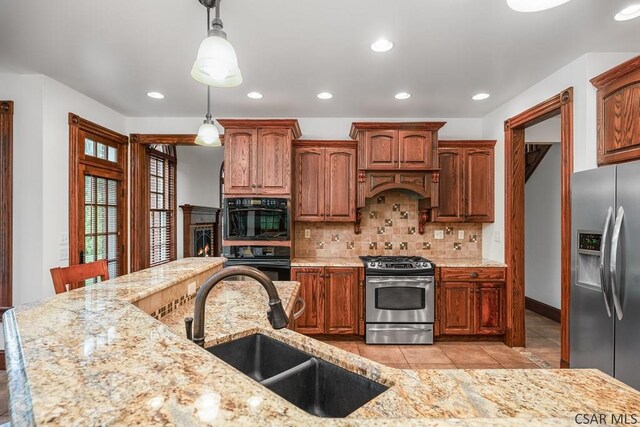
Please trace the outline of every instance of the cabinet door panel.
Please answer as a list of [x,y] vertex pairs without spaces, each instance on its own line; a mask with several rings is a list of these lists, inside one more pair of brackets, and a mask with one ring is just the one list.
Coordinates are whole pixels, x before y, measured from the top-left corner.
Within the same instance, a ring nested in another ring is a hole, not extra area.
[[330,148],[326,148],[325,165],[325,220],[339,222],[339,221],[348,222],[355,221],[356,187],[356,149]]
[[500,335],[504,333],[504,284],[500,283],[494,284],[488,284],[485,283],[477,285],[476,292],[476,318],[475,320],[476,334],[491,335]]
[[358,314],[358,272],[357,268],[335,268],[327,267],[326,270],[326,333],[331,334],[356,334],[358,330],[358,325],[359,321]]
[[398,131],[367,131],[365,135],[366,169],[397,169],[398,165],[397,161],[398,151]]
[[306,306],[305,310],[301,317],[295,321],[295,330],[300,333],[307,334],[320,334],[325,333],[325,323],[324,288],[325,284],[324,275],[324,268],[291,268],[291,280],[300,282],[300,297],[304,299]]
[[250,194],[254,193],[256,189],[255,176],[255,154],[257,135],[256,130],[241,130],[231,129],[225,133],[225,148],[224,152],[225,160],[225,194]]
[[325,154],[323,148],[300,148],[296,150],[295,159],[295,221],[324,221],[325,215]]
[[473,304],[474,290],[474,283],[452,282],[447,283],[442,283],[441,296],[441,304],[442,312],[440,318],[440,333],[454,335],[468,335],[473,334],[474,330],[473,324],[474,316],[474,308]]
[[291,152],[290,131],[286,129],[258,129],[258,156],[257,160],[258,178],[258,193],[263,194],[286,195],[290,193],[290,175],[291,169],[290,160]]
[[432,168],[433,159],[432,146],[432,133],[424,131],[399,131],[399,167],[404,170],[409,169],[414,169],[423,170],[428,168]]
[[464,162],[465,168],[465,181],[464,185],[465,193],[465,206],[466,220],[469,222],[492,222],[494,219],[494,153],[494,149],[466,149]]
[[464,222],[464,209],[463,200],[464,196],[463,167],[463,149],[459,148],[441,148],[438,152],[440,169],[439,180],[439,196],[438,207],[435,211],[434,221],[438,222]]

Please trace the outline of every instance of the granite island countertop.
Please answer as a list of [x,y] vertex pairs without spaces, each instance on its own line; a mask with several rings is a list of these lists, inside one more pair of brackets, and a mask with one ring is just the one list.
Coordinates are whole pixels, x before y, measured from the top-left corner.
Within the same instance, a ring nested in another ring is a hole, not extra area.
[[[577,413],[631,414],[640,411],[640,393],[597,370],[400,370],[384,366],[287,329],[273,331],[266,320],[266,292],[255,282],[225,282],[214,289],[206,302],[206,346],[258,332],[272,337],[388,386],[388,390],[344,419],[321,419],[309,415],[184,338],[183,318],[193,312],[193,300],[178,307],[158,321],[130,303],[164,289],[167,285],[209,269],[219,260],[188,259],[137,273],[39,302],[15,308],[6,314],[4,320],[9,378],[11,413],[14,425],[48,424],[57,425],[196,425],[219,424],[250,425],[463,425],[561,425],[573,425]],[[298,282],[275,282],[288,314],[292,312],[299,287]]]
[[[352,257],[337,257],[333,258],[325,257],[297,257],[291,260],[291,267],[365,267],[362,261],[358,256]],[[435,263],[436,267],[468,267],[473,268],[496,267],[506,267],[506,263],[485,258],[434,258],[426,257]]]

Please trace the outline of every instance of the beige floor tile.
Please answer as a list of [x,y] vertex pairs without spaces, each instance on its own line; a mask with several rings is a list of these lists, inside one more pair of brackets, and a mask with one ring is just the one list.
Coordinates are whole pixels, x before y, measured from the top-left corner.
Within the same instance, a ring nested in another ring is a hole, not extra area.
[[325,341],[325,343],[339,348],[350,352],[355,354],[360,355],[358,345],[358,343],[354,341]]
[[477,363],[470,362],[466,363],[457,363],[455,364],[458,369],[504,369],[503,366],[498,363]]
[[551,326],[545,325],[547,326],[531,326],[529,329],[538,334],[544,337],[548,338],[552,338],[559,337],[561,332],[559,325],[555,326]]
[[490,355],[494,359],[503,366],[508,365],[516,365],[521,364],[525,365],[529,364],[533,364],[530,360],[525,357],[518,352],[506,346],[501,347],[493,346],[482,346],[482,349]]
[[406,359],[398,346],[378,345],[368,345],[359,343],[358,345],[360,354],[361,356],[383,364],[392,363],[407,363]]
[[538,352],[560,351],[560,346],[546,338],[542,337],[526,337],[526,344],[525,346],[528,350]]
[[427,363],[431,364],[436,363],[452,363],[448,356],[443,351],[440,347],[436,346],[400,346],[401,351],[409,364]]
[[449,346],[443,346],[442,349],[449,358],[459,367],[460,364],[478,364],[495,365],[499,363],[480,347],[480,345],[473,345],[455,346],[451,345]]

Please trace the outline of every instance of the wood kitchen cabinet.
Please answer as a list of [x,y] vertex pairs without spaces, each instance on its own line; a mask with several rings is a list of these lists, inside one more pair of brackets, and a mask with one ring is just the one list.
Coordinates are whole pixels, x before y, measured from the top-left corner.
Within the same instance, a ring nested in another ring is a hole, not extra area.
[[506,300],[504,279],[506,274],[503,268],[482,268],[478,269],[466,268],[442,268],[440,274],[440,282],[436,288],[439,295],[438,301],[437,314],[440,335],[503,335],[505,330],[505,314]]
[[356,144],[351,141],[343,141],[305,142],[296,142],[294,154],[294,220],[300,221],[316,222],[320,221],[333,222],[355,222],[356,194]]
[[223,119],[218,121],[225,129],[224,141],[225,149],[225,196],[266,195],[277,195],[286,196],[291,194],[291,161],[292,139],[301,135],[297,120],[249,120]]
[[599,166],[624,162],[640,159],[640,57],[635,57],[591,79],[591,82],[597,90],[597,100],[598,162]]
[[360,273],[358,268],[340,267],[292,267],[291,272],[291,280],[301,282],[300,296],[304,299],[306,306],[305,310],[301,317],[296,320],[294,328],[298,332],[305,334],[357,334],[359,326],[359,307],[360,303],[359,282]]
[[434,211],[433,222],[494,222],[494,151],[495,141],[440,141],[438,155],[440,168],[439,179],[439,198],[438,207]]

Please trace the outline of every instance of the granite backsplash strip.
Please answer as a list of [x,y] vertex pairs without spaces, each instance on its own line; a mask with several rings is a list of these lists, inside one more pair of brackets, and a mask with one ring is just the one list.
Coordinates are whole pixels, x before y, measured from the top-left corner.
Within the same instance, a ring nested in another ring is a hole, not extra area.
[[[313,223],[299,222],[295,223],[295,257],[350,257],[362,255],[413,255],[437,258],[480,258],[482,254],[482,224],[469,223],[465,224],[428,224],[423,235],[418,234],[418,199],[397,191],[389,191],[368,200],[362,211],[361,234],[355,235],[353,223]],[[435,231],[443,231],[443,239],[435,239]],[[310,238],[305,238],[305,230],[310,230]],[[459,230],[464,231],[464,239],[459,238]]]

